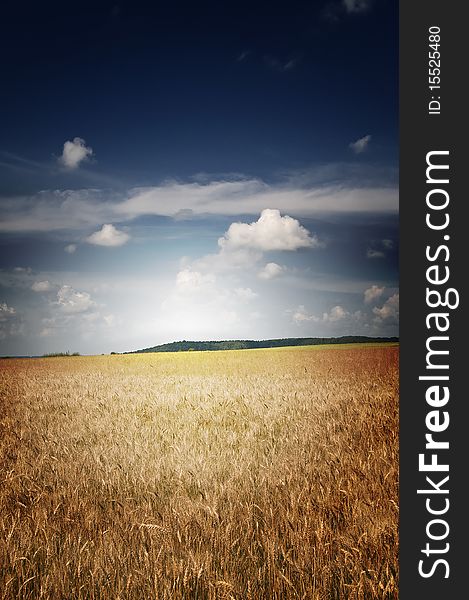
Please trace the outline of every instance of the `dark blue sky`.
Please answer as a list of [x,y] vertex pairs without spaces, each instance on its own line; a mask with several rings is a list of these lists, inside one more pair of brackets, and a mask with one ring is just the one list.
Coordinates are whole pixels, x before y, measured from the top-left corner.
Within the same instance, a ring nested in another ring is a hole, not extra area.
[[397,334],[398,321],[398,3],[390,0],[323,0],[315,2],[192,2],[9,3],[0,10],[0,54],[2,62],[0,168],[0,353],[37,353],[70,349],[83,352],[120,351],[183,338],[283,337],[304,335]]
[[2,60],[2,150],[36,161],[47,161],[73,133],[92,142],[101,170],[137,184],[152,184],[164,177],[187,177],[201,171],[214,173],[237,172],[270,178],[278,170],[304,167],[317,162],[341,161],[349,158],[348,142],[373,132],[373,162],[397,165],[397,2],[376,0],[368,10],[348,13],[344,4],[329,2],[248,3],[232,2],[161,3],[157,2],[41,3],[20,3],[2,8],[0,44]]

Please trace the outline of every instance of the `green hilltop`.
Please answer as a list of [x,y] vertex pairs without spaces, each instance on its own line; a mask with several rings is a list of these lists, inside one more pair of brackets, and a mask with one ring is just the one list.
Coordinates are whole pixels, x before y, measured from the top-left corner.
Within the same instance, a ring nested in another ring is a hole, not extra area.
[[343,336],[328,338],[321,337],[309,338],[291,338],[260,340],[234,340],[212,341],[187,341],[185,340],[163,344],[147,348],[123,353],[125,354],[163,352],[204,351],[231,350],[269,348],[273,348],[291,346],[299,346],[333,344],[368,343],[382,343],[399,342],[399,337],[379,337],[357,336]]

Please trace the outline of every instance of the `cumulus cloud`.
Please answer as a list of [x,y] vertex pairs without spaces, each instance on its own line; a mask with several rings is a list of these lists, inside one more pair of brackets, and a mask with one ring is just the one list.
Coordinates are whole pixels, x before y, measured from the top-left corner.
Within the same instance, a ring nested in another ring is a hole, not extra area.
[[78,168],[80,164],[89,157],[93,155],[93,151],[91,147],[87,147],[85,140],[79,137],[75,137],[72,141],[65,141],[63,148],[63,152],[58,161],[68,169],[73,170]]
[[292,317],[293,321],[298,324],[310,321],[318,322],[320,319],[316,316],[312,314],[307,311],[304,305],[299,305],[293,312]]
[[45,281],[36,281],[32,284],[31,289],[36,292],[47,292],[51,290],[53,288],[48,280],[43,280]]
[[75,253],[77,249],[77,245],[75,244],[70,244],[66,246],[65,245],[64,251],[70,254],[71,254]]
[[341,306],[337,305],[332,308],[329,313],[323,313],[323,321],[336,322],[341,320],[349,316],[351,314]]
[[58,306],[63,313],[70,314],[76,314],[83,313],[95,306],[95,302],[91,298],[90,294],[86,292],[81,292],[74,289],[68,285],[64,285],[57,291],[57,301],[53,303]]
[[381,308],[377,307],[373,308],[373,312],[376,316],[377,322],[388,320],[398,321],[399,315],[399,295],[400,294],[396,293],[387,300]]
[[85,240],[90,244],[111,247],[116,247],[124,245],[131,238],[128,234],[116,228],[111,224],[104,224],[100,230],[88,236]]
[[311,237],[310,232],[295,219],[287,215],[281,216],[280,211],[276,209],[264,209],[258,220],[249,224],[243,223],[232,223],[226,233],[218,240],[218,244],[222,250],[252,249],[263,252],[276,250],[293,251],[300,248],[317,247],[321,245],[316,236]]
[[371,7],[372,0],[343,0],[344,7],[348,13],[359,13],[366,12]]
[[321,318],[308,312],[304,305],[300,305],[293,311],[292,318],[295,323],[299,324],[310,321],[318,323],[334,323],[350,317],[350,313],[341,306],[338,305],[333,307],[329,312],[324,312]]
[[176,286],[179,291],[188,292],[196,292],[204,290],[216,282],[216,276],[210,273],[206,274],[202,274],[201,272],[193,270],[189,267],[178,272],[176,278]]
[[353,151],[354,153],[359,154],[364,152],[367,148],[371,139],[371,135],[367,135],[361,138],[360,138],[354,142],[350,143],[349,146]]
[[269,262],[258,272],[258,276],[260,279],[269,280],[277,277],[284,271],[284,267],[274,262]]
[[[208,254],[192,262],[192,269],[203,272],[220,272],[235,269],[258,268],[258,264],[265,252],[274,251],[293,251],[303,248],[310,248],[323,247],[322,243],[295,219],[287,215],[281,217],[279,209],[264,209],[257,221],[250,223],[235,222],[231,224],[223,236],[218,239],[218,254]],[[260,277],[265,279],[274,276],[279,273],[279,266],[272,263],[268,268],[261,271]]]
[[364,301],[367,305],[372,303],[381,297],[383,293],[385,288],[384,287],[380,287],[376,285],[372,285],[371,287],[365,290],[364,295]]

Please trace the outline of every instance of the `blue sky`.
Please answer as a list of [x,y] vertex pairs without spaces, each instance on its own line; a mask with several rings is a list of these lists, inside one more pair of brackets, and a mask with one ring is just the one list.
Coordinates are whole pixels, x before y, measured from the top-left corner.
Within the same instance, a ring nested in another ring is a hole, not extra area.
[[65,350],[93,353],[130,350],[179,339],[221,339],[348,335],[396,335],[398,331],[398,38],[397,3],[386,0],[341,0],[279,4],[266,3],[172,3],[106,2],[73,6],[32,3],[4,8],[1,29],[2,65],[0,173],[0,354],[36,354]]

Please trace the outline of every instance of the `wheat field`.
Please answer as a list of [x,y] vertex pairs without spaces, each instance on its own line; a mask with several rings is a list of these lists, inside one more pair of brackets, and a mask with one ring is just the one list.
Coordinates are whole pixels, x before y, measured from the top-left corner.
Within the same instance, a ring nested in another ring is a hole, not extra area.
[[0,360],[1,425],[0,548],[0,599],[84,599],[311,600],[398,598],[398,346],[370,345],[31,359]]

